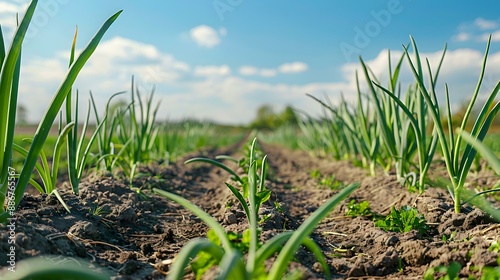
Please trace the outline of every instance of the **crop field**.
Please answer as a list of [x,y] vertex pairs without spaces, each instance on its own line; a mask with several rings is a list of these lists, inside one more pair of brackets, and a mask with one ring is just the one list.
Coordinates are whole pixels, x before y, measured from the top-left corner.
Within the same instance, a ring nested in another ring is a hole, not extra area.
[[[360,70],[356,75],[357,94],[354,103],[343,97],[339,102],[311,94],[302,98],[313,100],[322,114],[317,116],[287,107],[281,116],[268,116],[249,126],[232,126],[190,119],[179,121],[160,120],[154,90],[143,92],[132,76],[130,90],[114,94],[102,105],[91,93],[87,108],[72,85],[107,31],[120,16],[121,10],[106,20],[87,46],[76,55],[76,32],[69,56],[70,68],[40,122],[34,125],[15,125],[21,69],[21,47],[38,1],[31,1],[19,22],[10,48],[0,39],[0,279],[426,279],[500,279],[500,122],[499,81],[484,94],[482,86],[492,40],[488,40],[479,72],[477,86],[460,113],[450,104],[450,93],[446,84],[444,103],[437,95],[438,79],[447,49],[443,50],[439,64],[433,66],[421,55],[413,37],[394,64],[389,58],[389,70],[380,77],[360,58]],[[404,66],[411,70],[413,83],[403,90],[400,74]]]

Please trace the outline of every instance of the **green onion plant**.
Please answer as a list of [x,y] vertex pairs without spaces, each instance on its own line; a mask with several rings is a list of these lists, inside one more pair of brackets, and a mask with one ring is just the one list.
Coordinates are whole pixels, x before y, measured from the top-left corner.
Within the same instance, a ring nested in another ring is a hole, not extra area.
[[183,120],[178,122],[170,122],[166,121],[158,125],[158,132],[156,136],[152,151],[156,158],[160,157],[160,159],[167,163],[177,158],[183,154],[208,147],[212,148],[224,146],[238,141],[245,136],[240,133],[227,132],[221,127],[215,125],[209,122],[199,122],[188,120]]
[[330,114],[329,116],[325,115],[326,129],[316,127],[316,129],[328,143],[329,151],[332,151],[334,158],[341,159],[350,159],[356,161],[361,160],[361,165],[366,168],[369,168],[372,175],[375,175],[375,167],[376,163],[383,163],[382,154],[379,149],[379,139],[377,135],[377,123],[370,120],[370,107],[363,106],[362,95],[359,89],[359,82],[358,85],[358,102],[355,108],[348,104],[348,103],[342,95],[339,106],[333,106],[332,102],[327,98],[323,101],[309,94],[308,95],[324,107]]
[[[448,85],[445,86],[447,115],[446,118],[447,127],[445,128],[441,122],[442,117],[435,90],[435,80],[432,73],[429,61],[426,59],[426,64],[429,75],[429,87],[425,84],[424,75],[422,69],[422,62],[415,41],[411,38],[412,45],[416,56],[413,60],[407,48],[405,48],[405,54],[407,58],[411,69],[418,83],[418,91],[422,95],[432,117],[445,162],[450,181],[448,188],[450,194],[454,202],[454,209],[458,214],[461,210],[462,196],[466,179],[477,152],[468,143],[463,151],[461,149],[463,134],[455,135],[451,120],[451,106],[449,100],[449,96]],[[495,116],[500,108],[500,102],[495,103],[495,98],[500,88],[500,80],[489,95],[478,115],[470,132],[471,136],[479,141],[483,140]],[[459,129],[463,131],[471,116],[471,113],[477,99],[483,79],[491,40],[490,35],[487,45],[478,82]],[[446,51],[446,47],[443,54],[443,57]]]
[[[322,156],[329,154],[335,159],[340,159],[344,154],[340,145],[336,145],[331,143],[342,143],[339,141],[328,141],[328,139],[337,137],[338,133],[329,129],[338,127],[329,123],[329,119],[325,118],[317,120],[308,115],[305,119],[299,120],[297,124],[301,134],[298,144],[299,148],[318,154]],[[325,137],[325,134],[329,134],[330,137]]]
[[491,149],[490,149],[481,141],[472,137],[470,134],[465,131],[459,131],[460,136],[476,150],[490,165],[493,170],[494,170],[496,174],[500,175],[500,160]]
[[[265,279],[283,279],[288,266],[299,246],[303,245],[311,251],[322,265],[326,278],[330,279],[329,269],[318,246],[308,237],[320,221],[339,203],[358,187],[358,184],[353,184],[343,189],[318,209],[294,232],[284,232],[275,236],[259,247],[258,221],[257,217],[260,204],[257,193],[264,188],[266,157],[263,157],[259,175],[257,168],[257,162],[254,156],[256,140],[253,140],[251,148],[250,161],[248,175],[248,199],[246,200],[241,193],[227,185],[239,200],[245,210],[249,222],[250,242],[247,258],[243,258],[242,253],[232,245],[223,227],[211,216],[189,201],[177,195],[157,189],[153,191],[178,203],[195,214],[215,232],[221,242],[222,247],[205,238],[199,238],[189,241],[182,249],[169,272],[168,279],[181,279],[189,262],[201,252],[208,253],[214,257],[219,267],[219,274],[218,279],[253,279],[259,277],[268,277]],[[263,269],[264,262],[279,250],[279,254],[267,274]],[[221,167],[232,174],[238,180],[244,181],[225,165],[210,162]],[[204,162],[208,162],[205,158]]]
[[[429,126],[430,117],[429,114],[429,107],[424,98],[419,92],[419,86],[418,82],[409,86],[403,102],[399,89],[396,86],[397,75],[400,71],[401,63],[404,57],[402,56],[391,78],[390,86],[386,89],[376,80],[371,80],[370,91],[374,100],[382,99],[384,106],[377,106],[379,101],[375,102],[377,110],[382,124],[381,129],[383,133],[386,145],[396,160],[397,166],[397,174],[399,179],[405,181],[411,173],[411,168],[414,164],[415,152],[418,157],[418,180],[414,179],[411,183],[412,187],[415,187],[422,193],[425,189],[427,181],[427,175],[435,153],[438,141],[438,137],[435,130]],[[440,69],[444,58],[444,52],[436,72],[431,79],[431,90],[435,93],[435,87]],[[370,78],[366,66],[361,59],[366,78]],[[390,107],[390,110],[384,110],[383,107]],[[429,136],[429,131],[433,132]]]
[[52,125],[78,74],[97,47],[105,33],[122,11],[117,12],[106,21],[72,64],[49,106],[39,125],[25,160],[14,192],[8,189],[7,181],[13,148],[13,140],[18,93],[21,53],[21,48],[25,35],[35,11],[38,1],[32,0],[29,4],[25,13],[16,30],[9,50],[5,51],[3,36],[0,30],[0,61],[1,65],[0,76],[0,135],[4,136],[0,140],[0,222],[6,222],[13,211],[5,211],[6,199],[13,199],[15,208],[19,205],[25,190],[30,181],[32,172],[36,165],[40,152]]
[[154,147],[156,155],[160,156],[167,165],[173,160],[180,151],[179,150],[182,144],[182,137],[181,130],[182,124],[163,122],[159,127],[159,132]]
[[156,115],[160,104],[159,101],[153,108],[153,100],[155,89],[153,88],[150,94],[143,101],[139,89],[134,82],[134,77],[132,77],[131,86],[131,101],[124,111],[124,114],[119,114],[118,120],[119,126],[117,136],[122,144],[130,142],[124,149],[123,159],[125,163],[122,168],[128,176],[130,181],[133,179],[137,164],[150,162],[154,157],[151,153],[159,128],[155,124]]
[[123,148],[118,151],[116,151],[117,142],[115,133],[116,133],[118,126],[118,115],[123,114],[120,110],[120,107],[116,107],[112,106],[111,102],[115,97],[125,93],[126,92],[119,92],[112,95],[106,102],[104,116],[101,118],[98,113],[94,98],[92,92],[90,92],[90,98],[96,121],[96,125],[101,129],[97,129],[97,144],[98,148],[97,159],[97,169],[105,170],[112,172],[116,165],[118,166],[117,162],[121,160],[121,156],[124,150]]
[[[78,195],[78,187],[84,171],[88,164],[90,152],[90,150],[104,122],[101,122],[95,129],[86,145],[84,147],[84,141],[86,137],[90,116],[91,108],[91,104],[89,99],[87,113],[83,125],[80,138],[78,134],[78,129],[74,128],[72,132],[67,134],[67,155],[69,180],[74,193]],[[79,100],[78,89],[75,93],[75,97],[74,116],[72,113],[72,95],[71,91],[67,94],[66,101],[66,123],[68,124],[72,123],[79,124]],[[74,59],[78,29],[75,32],[73,43],[71,48],[70,61],[69,66],[73,63]]]
[[[63,200],[56,188],[59,169],[60,160],[62,149],[67,137],[74,127],[75,123],[71,122],[61,129],[61,121],[59,124],[59,132],[53,154],[52,163],[50,167],[46,154],[42,149],[40,152],[39,161],[35,163],[35,168],[42,182],[42,186],[37,182],[34,177],[30,177],[29,183],[41,193],[50,195],[54,194],[67,211],[70,212],[69,208]],[[29,152],[21,146],[14,143],[13,148],[16,151],[26,158]],[[27,138],[22,140],[27,143],[32,144],[33,140]]]
[[[226,185],[238,200],[249,219],[252,217],[251,212],[252,208],[247,206],[247,198],[249,203],[253,203],[253,208],[256,209],[256,213],[258,213],[261,205],[269,199],[272,192],[265,187],[265,179],[267,171],[267,156],[261,157],[256,147],[257,143],[255,137],[250,146],[246,149],[247,153],[246,157],[239,161],[231,157],[222,155],[217,157],[217,159],[226,159],[231,160],[238,164],[249,176],[240,176],[228,166],[218,161],[206,158],[193,158],[185,162],[185,164],[200,162],[208,163],[224,170],[228,172],[233,180],[238,184],[238,186],[225,182]],[[253,197],[250,194],[250,190],[252,182],[256,184]],[[259,176],[256,169],[253,174],[251,168],[256,168],[257,166],[261,167]],[[249,220],[249,225],[253,222]],[[260,182],[257,184],[254,182],[256,181]]]
[[[78,187],[86,167],[88,167],[90,163],[91,150],[92,146],[97,138],[99,131],[102,129],[104,122],[102,122],[95,128],[87,142],[85,143],[88,129],[91,109],[91,103],[89,99],[88,108],[80,136],[78,133],[78,129],[74,128],[72,132],[68,134],[67,149],[68,171],[70,183],[75,194],[78,194]],[[68,94],[66,111],[67,123],[78,123],[79,118],[78,115],[79,99],[78,90],[75,93],[75,111],[74,116],[71,116],[71,93]]]
[[[396,169],[397,180],[401,180],[409,170],[409,162],[413,156],[414,151],[409,133],[409,123],[405,120],[395,104],[390,98],[382,94],[372,85],[371,80],[377,80],[377,79],[361,58],[360,60],[365,78],[368,84],[368,91],[370,95],[370,101],[374,108],[379,137],[387,156],[384,163],[386,172],[394,162]],[[389,54],[389,88],[394,91],[398,89],[397,82],[403,58],[398,61],[393,74],[390,59],[390,52]]]
[[[484,143],[476,138],[473,138],[470,134],[465,131],[458,131],[459,135],[463,138],[463,140],[471,145],[490,165],[494,172],[498,175],[500,175],[500,159],[493,153],[491,149],[487,147]],[[464,190],[465,199],[464,203],[467,202],[472,204],[483,210],[489,214],[498,221],[500,221],[500,210],[495,208],[487,201],[481,196],[486,194],[496,192],[500,192],[500,188],[494,188],[482,191],[478,193],[474,193],[469,190]]]

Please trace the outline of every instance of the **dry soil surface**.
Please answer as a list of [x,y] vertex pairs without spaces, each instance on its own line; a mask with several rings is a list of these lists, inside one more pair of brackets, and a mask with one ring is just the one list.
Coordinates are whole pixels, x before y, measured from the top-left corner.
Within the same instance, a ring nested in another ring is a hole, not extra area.
[[[320,180],[311,178],[311,171],[316,170],[323,176],[335,175],[335,179],[345,185],[356,182],[361,184],[351,197],[335,208],[313,233],[312,238],[320,245],[335,279],[421,279],[427,268],[456,261],[462,265],[461,277],[472,275],[479,276],[476,268],[497,265],[498,253],[487,251],[493,240],[500,240],[500,226],[479,210],[464,208],[463,214],[455,214],[447,191],[433,188],[420,195],[408,192],[390,175],[368,176],[366,170],[355,167],[349,162],[315,158],[304,152],[292,151],[276,146],[263,145],[262,150],[268,155],[270,170],[266,186],[272,191],[271,199],[263,205],[264,211],[271,217],[261,224],[263,241],[284,230],[294,230],[318,207],[337,192],[321,185]],[[178,205],[162,197],[152,194],[151,189],[158,188],[182,195],[212,215],[229,230],[240,232],[247,228],[246,218],[224,183],[229,177],[227,173],[217,168],[203,164],[183,165],[186,159],[200,155],[212,158],[220,153],[241,157],[241,147],[235,146],[224,149],[191,154],[167,166],[154,163],[142,168],[141,172],[148,175],[135,180],[132,189],[127,181],[108,174],[90,174],[81,182],[79,195],[72,194],[67,183],[60,184],[60,192],[72,211],[68,214],[55,197],[27,193],[16,213],[15,248],[17,261],[40,255],[55,263],[89,261],[92,269],[111,271],[113,279],[164,279],[172,262],[184,244],[192,238],[205,236],[208,229],[198,218]],[[421,234],[414,230],[406,233],[386,232],[377,227],[369,217],[345,217],[346,206],[350,199],[369,201],[373,212],[382,215],[388,214],[392,207],[412,206],[425,216],[430,230]],[[304,279],[323,279],[321,268],[309,252],[301,248],[289,269],[300,269]],[[0,225],[0,266],[5,268],[0,274],[12,273],[5,270],[9,250],[7,225]],[[484,185],[493,185],[499,178],[488,177],[475,181]],[[281,206],[281,211],[277,211],[276,202]]]

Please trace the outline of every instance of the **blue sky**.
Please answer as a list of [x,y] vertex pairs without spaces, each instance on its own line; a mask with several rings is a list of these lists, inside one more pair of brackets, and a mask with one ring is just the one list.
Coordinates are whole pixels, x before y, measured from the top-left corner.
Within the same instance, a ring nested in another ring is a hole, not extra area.
[[[80,90],[84,111],[89,90],[96,96],[99,106],[103,107],[107,98],[116,92],[129,89],[131,76],[135,76],[142,91],[147,93],[153,84],[157,86],[156,98],[162,102],[159,117],[173,119],[192,117],[233,124],[247,123],[254,118],[257,107],[265,103],[280,111],[287,104],[315,115],[321,112],[320,107],[304,94],[309,93],[319,96],[326,94],[333,100],[337,100],[341,91],[349,101],[355,95],[354,70],[359,69],[358,55],[362,56],[382,79],[387,70],[387,48],[395,57],[401,54],[402,44],[408,44],[410,34],[416,39],[420,50],[432,62],[438,59],[444,44],[448,44],[448,52],[440,81],[449,83],[453,102],[458,103],[467,98],[475,87],[487,36],[493,35],[484,93],[490,91],[500,78],[500,3],[496,1],[452,1],[373,0],[369,1],[296,1],[202,0],[182,1],[40,0],[24,46],[20,102],[28,108],[30,120],[34,121],[40,118],[64,75],[70,46],[75,27],[79,27],[79,48],[83,47],[106,19],[118,10],[124,10],[107,34],[74,86]],[[28,0],[0,0],[0,20],[7,42],[12,35],[16,11],[23,13]],[[402,83],[411,82],[411,74],[402,74]],[[439,94],[444,94],[441,86]]]

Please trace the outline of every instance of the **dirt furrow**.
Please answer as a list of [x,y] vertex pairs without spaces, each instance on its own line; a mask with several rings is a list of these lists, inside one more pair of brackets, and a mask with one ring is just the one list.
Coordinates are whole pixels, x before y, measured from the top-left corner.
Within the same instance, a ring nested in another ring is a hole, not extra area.
[[[343,186],[356,182],[362,183],[349,199],[337,206],[313,233],[312,237],[320,246],[335,277],[341,279],[363,277],[382,279],[420,279],[427,268],[456,261],[462,265],[462,275],[478,275],[478,266],[495,266],[498,253],[487,250],[494,240],[500,240],[500,227],[479,210],[458,214],[453,213],[448,193],[439,189],[430,189],[422,195],[410,193],[399,185],[393,176],[383,175],[369,178],[367,171],[353,166],[347,162],[314,158],[304,152],[288,150],[278,146],[262,145],[263,152],[268,155],[270,168],[266,186],[272,191],[271,199],[262,206],[261,217],[268,217],[261,222],[263,241],[285,230],[294,230],[314,211]],[[248,227],[245,215],[224,183],[229,177],[226,172],[206,164],[183,164],[186,159],[199,156],[212,158],[221,153],[241,158],[241,148],[245,141],[224,149],[193,153],[167,166],[154,163],[140,168],[141,177],[135,179],[132,189],[125,179],[118,179],[108,174],[91,174],[82,181],[79,196],[72,195],[67,183],[61,187],[61,194],[73,212],[67,214],[55,198],[38,195],[26,195],[16,215],[15,245],[17,261],[36,255],[50,255],[53,262],[70,261],[82,258],[91,262],[92,269],[111,270],[114,274],[113,279],[163,279],[173,260],[185,243],[192,238],[205,236],[208,229],[198,218],[178,205],[151,193],[151,188],[158,188],[181,195],[196,204],[216,218],[226,229],[241,233]],[[413,206],[426,217],[430,230],[420,234],[415,230],[404,233],[386,232],[375,226],[370,217],[345,217],[346,206],[350,199],[369,202],[374,213],[386,215],[394,207]],[[305,279],[322,279],[323,275],[319,265],[309,252],[301,249],[289,269],[300,269]],[[7,263],[6,256],[10,249],[7,242],[9,231],[6,226],[0,224],[0,267]],[[227,163],[233,168],[237,168],[235,164]]]
[[[348,162],[337,162],[330,160],[313,158],[301,151],[292,151],[274,146],[264,146],[275,176],[270,179],[275,199],[281,202],[289,217],[294,217],[297,226],[336,191],[322,185],[319,179],[312,179],[311,174],[315,169],[324,177],[329,178],[333,177],[342,185],[359,182],[360,186],[345,202],[340,204],[318,227],[313,234],[314,239],[321,247],[338,279],[365,277],[378,277],[375,279],[421,279],[427,268],[442,265],[448,265],[453,261],[460,263],[462,267],[461,276],[479,276],[480,268],[484,266],[496,266],[498,253],[487,250],[494,240],[500,240],[500,227],[481,211],[469,207],[464,209],[465,213],[455,214],[452,209],[452,202],[446,190],[431,188],[422,194],[411,193],[400,185],[394,176],[382,175],[371,177],[367,175],[367,171],[353,166]],[[345,217],[346,205],[352,198],[357,202],[368,201],[374,213],[387,215],[393,207],[412,206],[425,216],[430,229],[422,235],[415,230],[406,233],[386,232],[375,226],[370,217]]]

